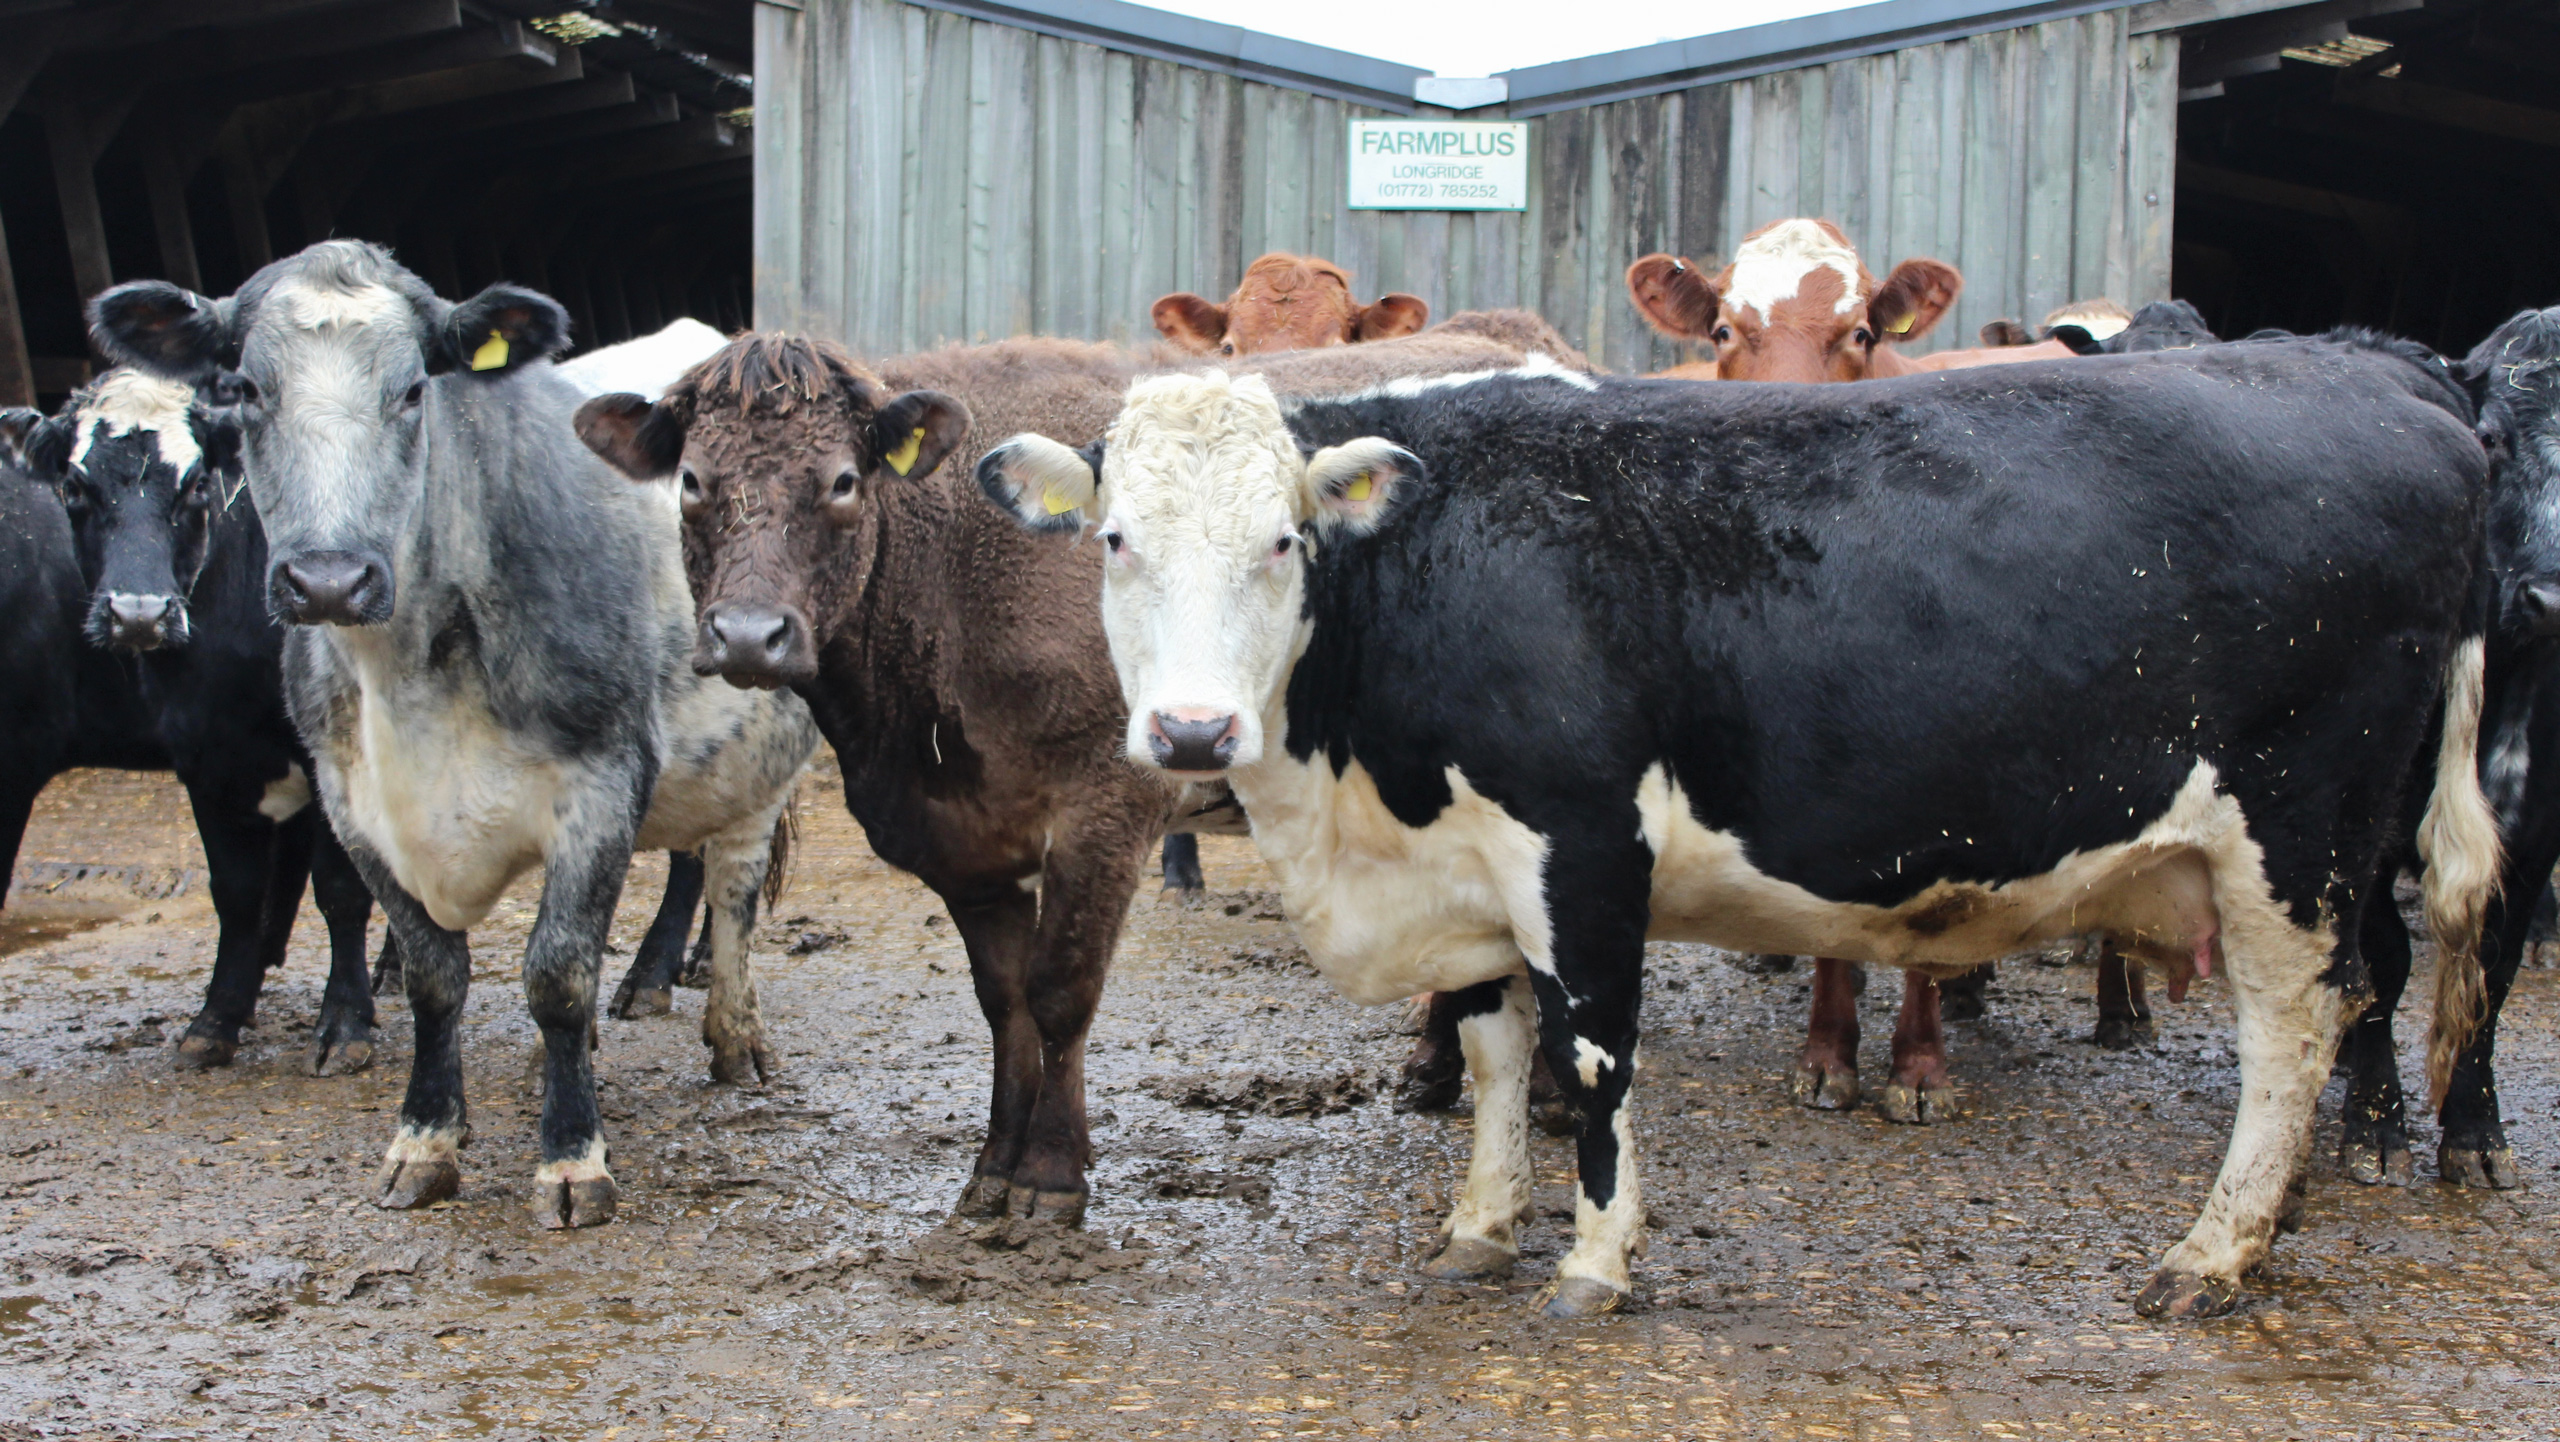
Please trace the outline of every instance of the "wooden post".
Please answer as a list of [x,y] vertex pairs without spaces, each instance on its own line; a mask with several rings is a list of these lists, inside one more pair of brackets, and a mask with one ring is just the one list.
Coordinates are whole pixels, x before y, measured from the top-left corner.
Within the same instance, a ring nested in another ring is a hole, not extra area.
[[145,143],[143,156],[145,180],[165,278],[192,291],[202,291],[203,285],[187,204],[185,178],[182,166],[166,136],[154,136]]
[[275,258],[264,209],[265,187],[260,180],[253,143],[235,128],[226,133],[217,148],[224,187],[243,278],[267,265]]
[[77,97],[67,89],[48,98],[44,108],[44,121],[76,287],[83,303],[113,284],[105,227],[94,180],[93,151]]
[[37,402],[32,365],[26,346],[14,275],[9,258],[5,225],[0,223],[0,405],[33,407]]

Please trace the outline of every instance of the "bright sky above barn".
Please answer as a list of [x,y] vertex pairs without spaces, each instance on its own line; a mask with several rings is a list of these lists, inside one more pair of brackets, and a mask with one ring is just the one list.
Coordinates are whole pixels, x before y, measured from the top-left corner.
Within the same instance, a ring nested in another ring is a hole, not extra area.
[[1659,0],[1574,0],[1561,11],[1549,0],[1480,0],[1473,4],[1380,4],[1375,0],[1298,0],[1283,6],[1259,0],[1141,0],[1157,8],[1415,66],[1447,76],[1476,76],[1847,8],[1840,0],[1695,0],[1667,5]]

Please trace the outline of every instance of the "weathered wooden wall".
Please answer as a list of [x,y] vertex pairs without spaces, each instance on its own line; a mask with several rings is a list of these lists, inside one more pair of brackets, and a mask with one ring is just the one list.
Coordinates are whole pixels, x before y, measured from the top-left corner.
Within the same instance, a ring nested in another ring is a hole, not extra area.
[[1985,319],[2037,318],[2068,299],[2105,294],[2135,305],[2168,296],[2178,47],[2174,34],[2129,35],[2123,10],[1533,118],[1530,207],[1523,213],[1352,212],[1345,205],[1346,119],[1374,110],[889,0],[803,0],[803,9],[759,6],[756,74],[756,309],[759,324],[834,336],[871,355],[1032,331],[1102,338],[1152,338],[1147,309],[1159,294],[1184,289],[1223,299],[1250,258],[1272,248],[1324,254],[1354,271],[1361,293],[1412,291],[1441,315],[1469,307],[1529,305],[1612,369],[1643,370],[1679,360],[1678,348],[1648,331],[1625,297],[1622,270],[1636,255],[1663,248],[1718,262],[1746,232],[1774,218],[1813,213],[1839,221],[1876,272],[1909,255],[1952,261],[1968,281],[1957,313],[1929,345],[1968,344]]

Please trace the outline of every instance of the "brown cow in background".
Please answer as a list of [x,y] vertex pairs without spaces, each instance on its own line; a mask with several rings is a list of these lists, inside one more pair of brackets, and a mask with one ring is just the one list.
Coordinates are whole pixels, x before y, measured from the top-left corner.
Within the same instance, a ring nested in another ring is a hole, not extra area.
[[1328,260],[1273,251],[1251,262],[1231,299],[1222,307],[1188,291],[1164,296],[1150,309],[1155,325],[1168,340],[1193,354],[1231,357],[1396,338],[1421,331],[1430,317],[1427,303],[1410,294],[1390,293],[1365,306],[1353,300],[1350,273]]

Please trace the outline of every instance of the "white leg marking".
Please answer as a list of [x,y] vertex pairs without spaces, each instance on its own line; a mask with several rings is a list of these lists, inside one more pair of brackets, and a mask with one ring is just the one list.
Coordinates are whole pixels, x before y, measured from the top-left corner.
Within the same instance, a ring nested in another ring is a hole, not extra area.
[[1582,1278],[1600,1282],[1625,1293],[1632,1291],[1630,1258],[1642,1252],[1644,1208],[1638,1181],[1638,1167],[1632,1131],[1632,1084],[1609,1122],[1617,1143],[1616,1190],[1607,1208],[1593,1205],[1586,1181],[1577,1187],[1576,1244],[1558,1267],[1558,1279]]
[[536,1184],[541,1187],[609,1179],[606,1142],[600,1136],[591,1139],[585,1152],[577,1157],[542,1163],[537,1169]]
[[311,802],[313,793],[309,777],[299,763],[291,763],[285,776],[267,784],[257,809],[262,815],[275,822],[282,822],[297,814]]
[[1612,1065],[1610,1054],[1584,1037],[1577,1036],[1575,1040],[1576,1054],[1576,1068],[1582,1084],[1587,1089],[1598,1087],[1599,1071]]
[[384,1155],[386,1167],[416,1162],[453,1158],[458,1152],[464,1133],[460,1127],[419,1128],[404,1123]]
[[1451,1239],[1480,1239],[1517,1254],[1516,1222],[1529,1203],[1532,1181],[1527,1136],[1528,1090],[1535,1045],[1534,999],[1525,975],[1508,981],[1501,1008],[1459,1022],[1460,1041],[1475,1085],[1474,1145],[1463,1192],[1441,1231]]

